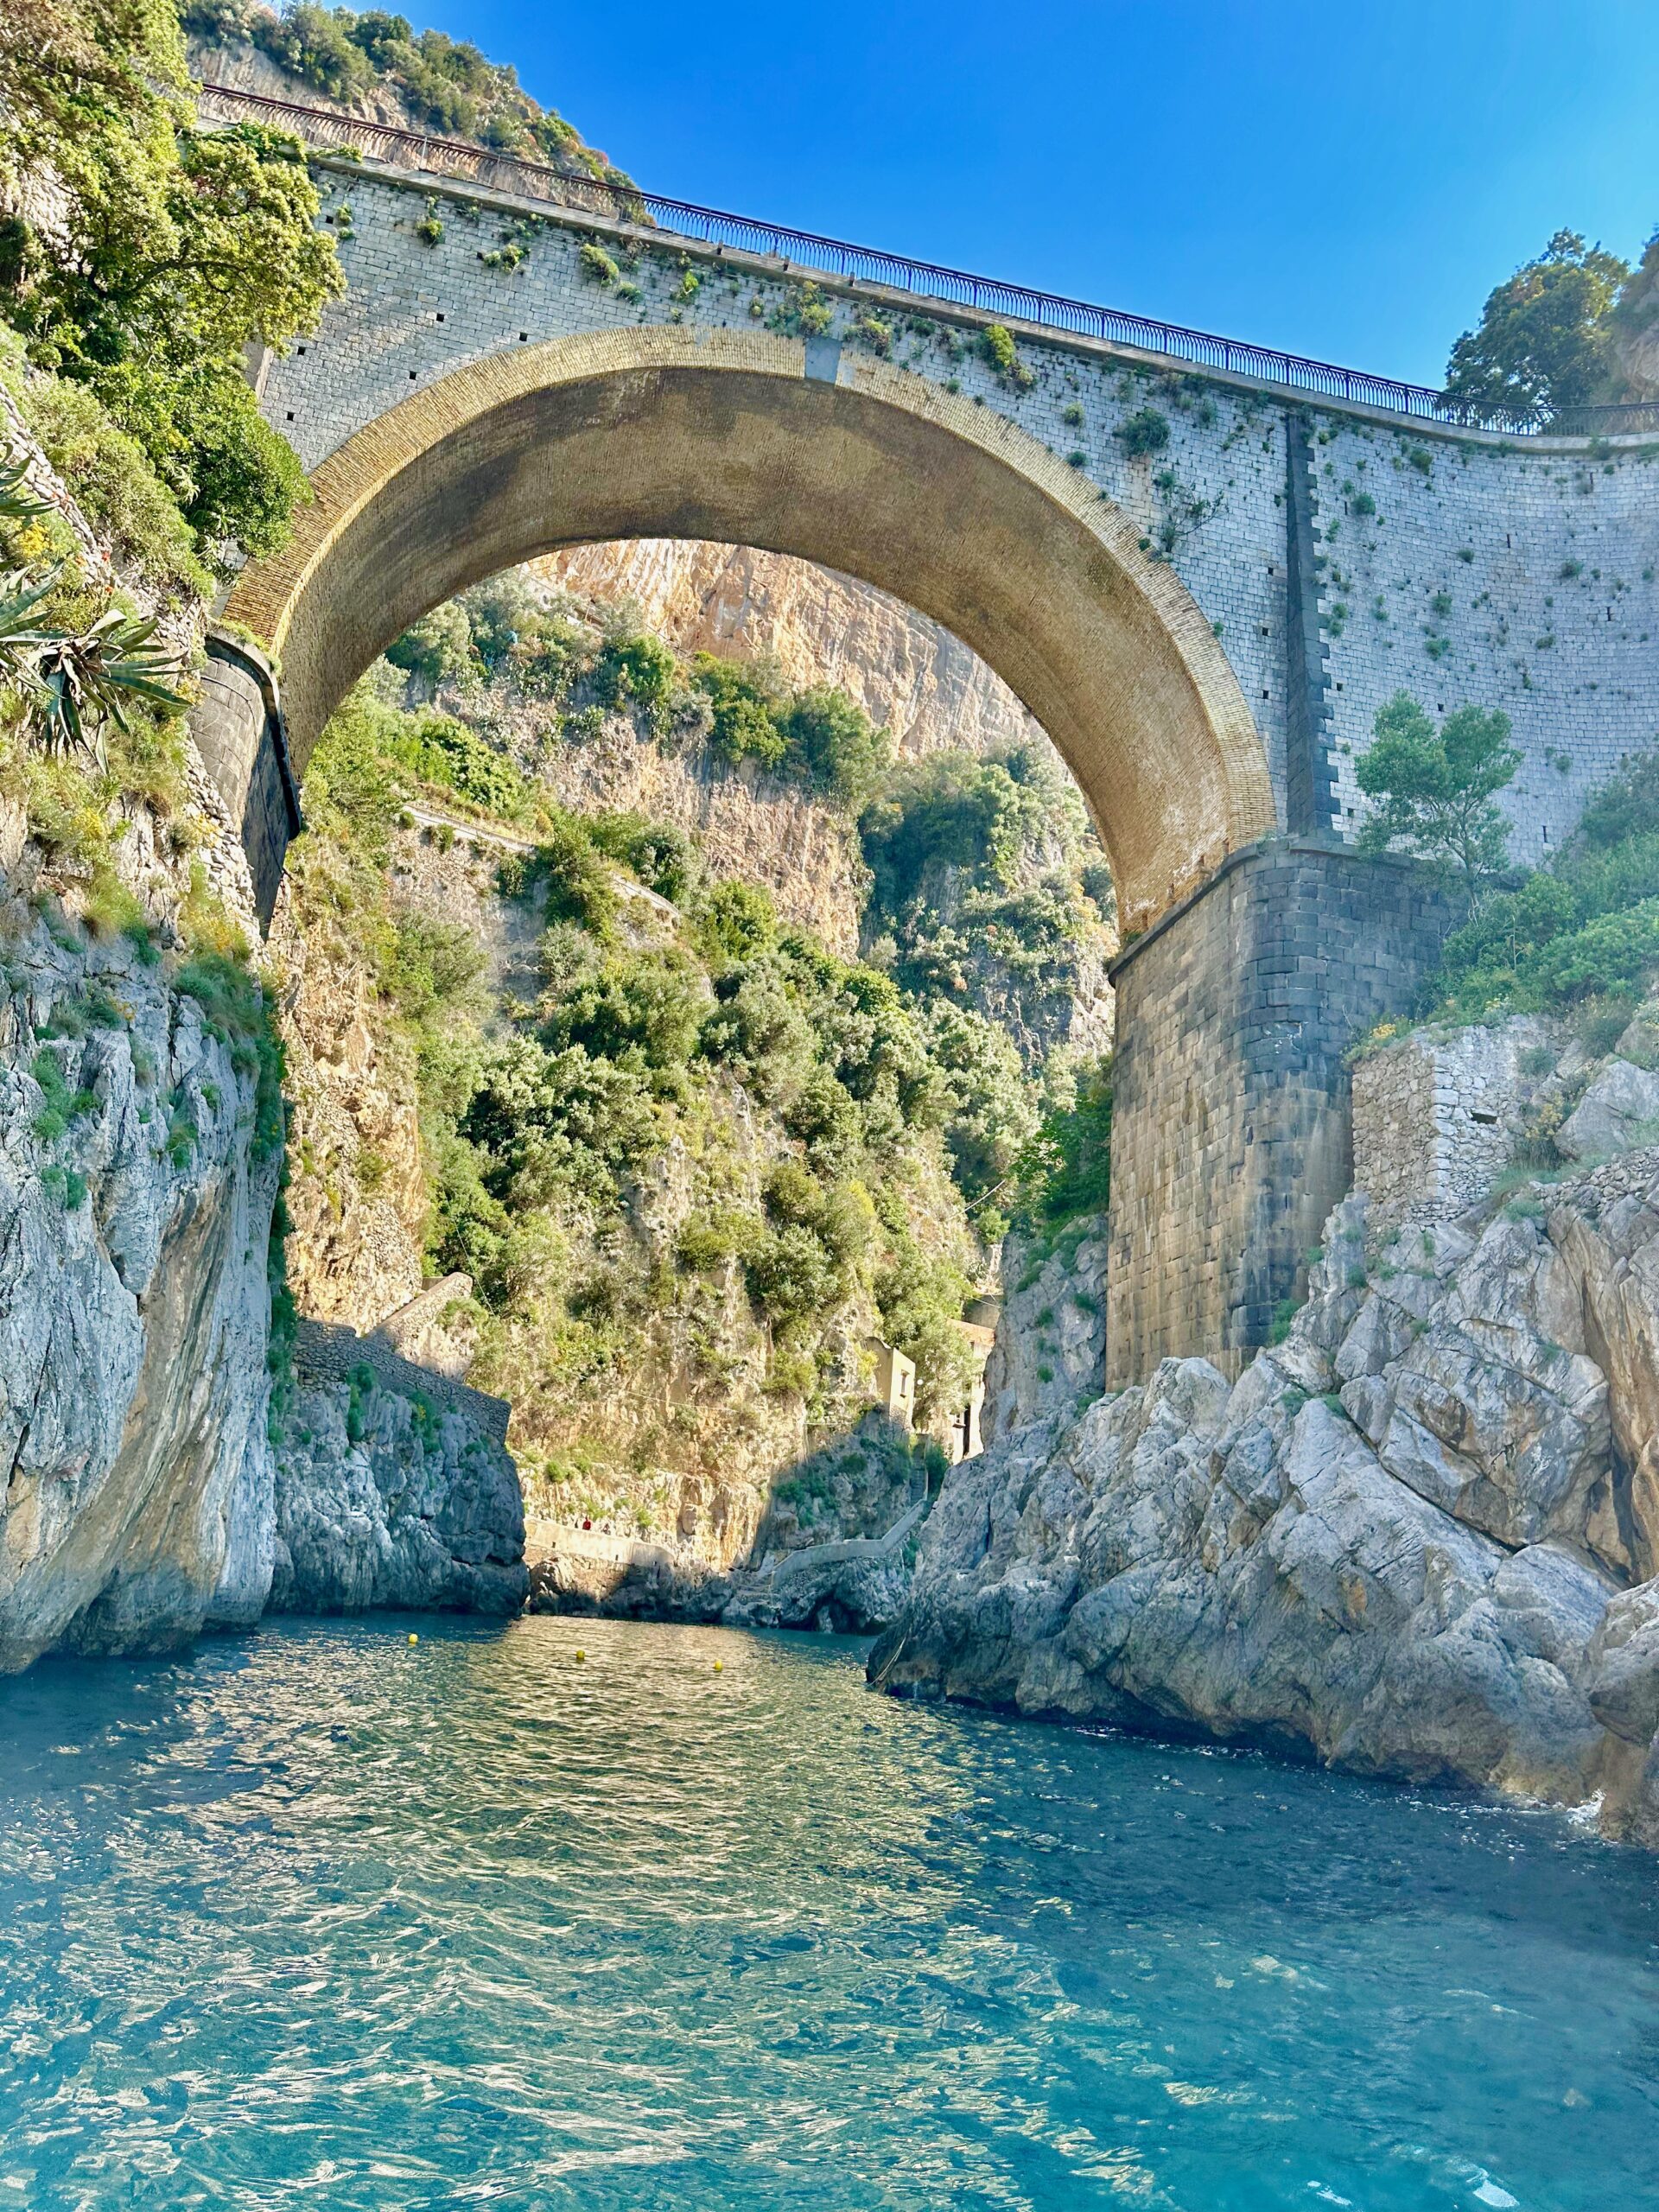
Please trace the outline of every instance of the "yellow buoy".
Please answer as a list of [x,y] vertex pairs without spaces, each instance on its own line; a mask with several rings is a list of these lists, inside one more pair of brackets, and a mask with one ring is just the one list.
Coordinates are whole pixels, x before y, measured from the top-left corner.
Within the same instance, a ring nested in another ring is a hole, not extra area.
[[410,1632],[408,1637],[408,1643],[411,1646],[415,1645],[419,1642],[418,1635],[414,1632]]
[[580,1662],[585,1661],[585,1650],[579,1649],[575,1653],[575,1661]]
[[723,1670],[723,1662],[718,1659],[714,1662],[714,1671],[718,1672]]

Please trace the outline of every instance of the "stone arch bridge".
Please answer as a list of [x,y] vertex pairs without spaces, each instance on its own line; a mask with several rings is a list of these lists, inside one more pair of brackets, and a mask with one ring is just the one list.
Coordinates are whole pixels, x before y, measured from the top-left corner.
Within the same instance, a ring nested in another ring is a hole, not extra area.
[[1525,762],[1510,797],[1517,855],[1541,855],[1624,754],[1659,735],[1659,436],[1615,421],[1599,436],[1550,437],[1446,423],[1430,395],[717,218],[347,119],[210,89],[208,117],[284,121],[307,138],[349,286],[313,339],[256,368],[264,410],[305,460],[315,493],[286,552],[242,574],[226,613],[269,643],[270,658],[218,638],[196,730],[243,831],[267,910],[296,813],[293,785],[324,721],[365,667],[416,619],[467,585],[564,543],[639,536],[713,538],[804,556],[875,583],[954,630],[999,672],[1049,730],[1090,803],[1112,865],[1124,925],[1109,1300],[1109,1381],[1137,1380],[1163,1355],[1202,1351],[1231,1370],[1262,1340],[1349,1174],[1344,1050],[1374,1020],[1406,1004],[1451,918],[1443,897],[1408,868],[1359,859],[1355,771],[1379,705],[1402,688],[1436,709],[1472,700],[1508,711]]

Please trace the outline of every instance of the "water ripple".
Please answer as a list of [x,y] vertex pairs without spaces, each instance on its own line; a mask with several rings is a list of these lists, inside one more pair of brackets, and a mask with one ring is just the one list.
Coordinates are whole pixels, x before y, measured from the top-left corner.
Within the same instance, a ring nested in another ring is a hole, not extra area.
[[1659,1881],[1649,1862],[1583,1841],[1563,1822],[1421,1798],[1321,1775],[869,1697],[852,1646],[828,1641],[540,1619],[501,1629],[388,1621],[285,1629],[168,1664],[47,1666],[0,1690],[0,2212],[205,2206],[356,2212],[455,2206],[855,2212],[944,2204],[1034,2212],[1096,2204],[1224,2212],[1344,2203],[1370,2212],[1446,2206],[1568,2212],[1659,2201]]

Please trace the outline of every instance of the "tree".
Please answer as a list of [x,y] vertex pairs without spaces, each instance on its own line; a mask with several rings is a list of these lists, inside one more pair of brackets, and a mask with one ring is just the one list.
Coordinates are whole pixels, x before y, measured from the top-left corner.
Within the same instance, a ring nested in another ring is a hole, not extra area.
[[[282,543],[305,480],[291,450],[261,419],[241,367],[250,341],[279,348],[309,327],[342,284],[332,240],[316,228],[317,198],[299,141],[259,127],[205,134],[191,128],[182,48],[173,10],[164,0],[20,0],[0,29],[0,79],[7,86],[0,122],[0,195],[15,202],[5,257],[12,281],[0,308],[25,335],[35,362],[86,385],[154,465],[206,545],[233,542],[250,553],[267,554]],[[51,223],[29,224],[23,178],[50,179]]]
[[1548,413],[1567,406],[1591,404],[1608,396],[1611,314],[1630,271],[1627,263],[1565,229],[1554,234],[1541,255],[1523,265],[1490,294],[1477,328],[1459,337],[1449,359],[1446,386],[1447,397],[1474,410],[1503,407]]
[[1356,766],[1360,789],[1379,804],[1360,833],[1360,849],[1375,855],[1396,849],[1460,874],[1471,893],[1506,865],[1509,824],[1492,796],[1512,780],[1522,756],[1510,742],[1511,726],[1505,714],[1466,704],[1448,715],[1438,732],[1427,712],[1403,691],[1377,711],[1373,745]]

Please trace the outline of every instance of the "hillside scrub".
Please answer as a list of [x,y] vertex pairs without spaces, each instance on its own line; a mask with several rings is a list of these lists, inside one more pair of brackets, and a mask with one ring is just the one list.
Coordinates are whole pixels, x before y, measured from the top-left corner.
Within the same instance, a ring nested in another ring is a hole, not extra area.
[[637,717],[646,736],[671,749],[705,742],[715,759],[732,767],[748,760],[854,816],[884,779],[892,761],[891,740],[843,693],[823,685],[792,690],[768,663],[697,653],[686,664],[624,603],[586,614],[569,602],[550,603],[511,574],[475,588],[427,615],[391,648],[386,658],[431,696],[452,696],[459,705],[477,702],[491,684],[505,684],[519,700],[552,709],[551,733],[566,741],[582,742],[607,713]]
[[[654,1316],[694,1309],[732,1266],[769,1341],[774,1387],[804,1399],[816,1417],[855,1387],[842,1315],[862,1302],[917,1362],[924,1410],[961,1384],[957,1318],[969,1279],[910,1230],[910,1190],[943,1181],[942,1140],[960,1105],[957,1074],[932,1047],[926,1025],[889,976],[835,958],[804,933],[782,928],[766,895],[748,884],[703,883],[689,840],[634,816],[572,816],[516,769],[501,784],[536,851],[503,868],[500,890],[539,926],[533,1001],[510,1009],[491,1005],[466,934],[392,906],[385,890],[385,863],[410,798],[477,794],[488,781],[429,713],[391,707],[363,686],[335,719],[315,753],[304,794],[309,831],[294,850],[294,893],[303,925],[371,966],[380,1002],[415,1054],[429,1198],[427,1249],[432,1271],[467,1270],[488,1312],[483,1371],[520,1392],[583,1391],[626,1371]],[[672,1280],[644,1279],[625,1265],[614,1240],[637,1193],[668,1151],[704,1163]],[[780,1154],[758,1206],[733,1204],[720,1134],[738,1091],[762,1117]],[[632,880],[673,903],[644,931],[626,889]],[[469,744],[500,761],[476,730]]]
[[1544,867],[1487,897],[1469,921],[1449,938],[1427,1000],[1436,1019],[1467,1020],[1501,1012],[1554,1012],[1570,1014],[1587,1039],[1615,1036],[1659,972],[1659,749],[1637,756],[1592,799],[1575,832]]
[[476,46],[430,29],[417,34],[405,16],[386,11],[325,8],[304,0],[276,12],[249,0],[184,0],[181,16],[187,32],[222,42],[248,40],[301,85],[333,100],[346,102],[378,87],[391,90],[414,121],[446,136],[476,139],[492,149],[530,157],[626,188],[631,181],[556,111],[544,109],[521,87],[513,67],[491,63]]

